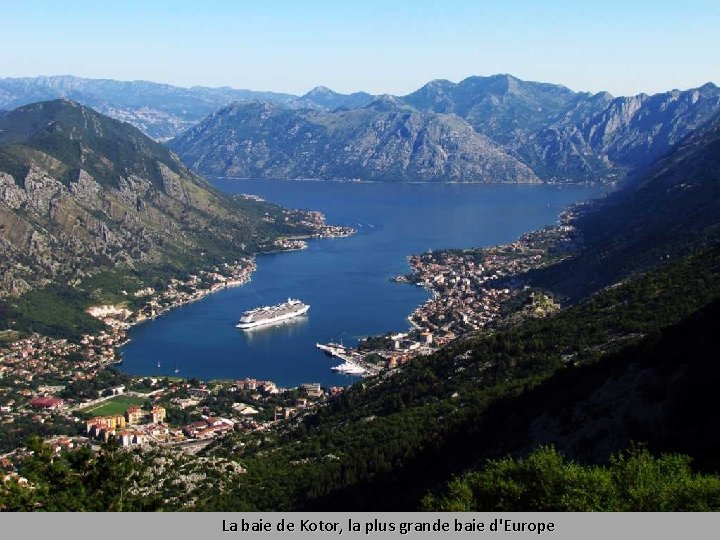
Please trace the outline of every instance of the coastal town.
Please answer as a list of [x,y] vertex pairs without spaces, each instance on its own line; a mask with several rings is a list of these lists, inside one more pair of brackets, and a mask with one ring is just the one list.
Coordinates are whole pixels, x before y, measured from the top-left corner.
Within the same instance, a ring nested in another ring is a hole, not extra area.
[[[23,338],[4,332],[0,352],[0,458],[8,475],[23,457],[22,436],[39,433],[56,452],[84,447],[96,448],[112,440],[126,448],[148,449],[160,447],[185,453],[197,453],[218,438],[231,433],[268,430],[278,422],[319,407],[344,390],[340,387],[325,388],[311,381],[294,388],[280,388],[273,381],[250,379],[206,382],[176,377],[130,377],[114,367],[122,361],[118,349],[128,341],[128,328],[224,288],[243,285],[249,281],[257,266],[254,257],[228,262],[180,279],[170,279],[164,289],[146,287],[136,291],[122,291],[129,301],[122,304],[90,306],[86,312],[103,322],[104,330],[83,336],[79,343],[34,334]],[[544,316],[560,308],[549,298],[528,288],[521,275],[558,257],[573,245],[572,213],[567,212],[560,225],[529,233],[509,244],[488,248],[428,252],[407,257],[411,273],[391,278],[395,281],[426,288],[432,296],[408,316],[410,330],[362,339],[355,348],[334,343],[318,344],[318,348],[344,362],[333,369],[349,375],[369,376],[398,367],[464,335],[498,324],[507,314],[507,304],[522,305],[521,311],[530,316]],[[352,228],[324,226],[324,216],[318,213],[310,217],[317,231],[314,237],[342,237],[353,233]],[[306,248],[305,238],[280,238],[273,245],[281,251]]]
[[[279,388],[271,381],[246,380],[216,382],[210,387],[196,381],[194,385],[179,378],[129,377],[115,367],[123,361],[118,349],[128,342],[128,330],[133,326],[161,316],[171,310],[226,288],[240,286],[248,282],[256,268],[255,257],[247,257],[199,271],[184,278],[171,278],[163,288],[147,286],[134,291],[120,291],[125,301],[91,306],[85,312],[103,323],[100,332],[82,335],[78,342],[52,338],[36,333],[24,336],[13,330],[0,331],[0,457],[7,466],[23,456],[23,440],[27,435],[40,434],[57,450],[99,445],[112,439],[127,447],[167,446],[194,453],[217,436],[235,431],[264,429],[273,422],[292,416],[298,410],[311,407],[342,388],[320,389],[319,384],[309,382],[305,390]],[[302,212],[303,224],[313,232],[305,237],[277,238],[263,252],[288,251],[307,248],[307,239],[346,237],[356,232],[350,227],[327,225],[321,212]],[[221,407],[213,411],[218,395],[224,396]]]
[[336,370],[356,374],[375,374],[384,369],[393,369],[420,355],[426,355],[460,337],[502,323],[505,319],[527,316],[545,316],[557,311],[561,307],[545,293],[531,289],[522,276],[527,272],[555,260],[573,248],[575,241],[572,223],[576,210],[568,210],[561,215],[561,224],[525,234],[512,243],[486,248],[433,251],[407,257],[412,273],[391,278],[398,283],[412,284],[425,288],[432,296],[408,316],[411,327],[409,331],[370,337],[360,341],[356,348],[346,347],[336,343],[318,344],[320,349],[344,362]]

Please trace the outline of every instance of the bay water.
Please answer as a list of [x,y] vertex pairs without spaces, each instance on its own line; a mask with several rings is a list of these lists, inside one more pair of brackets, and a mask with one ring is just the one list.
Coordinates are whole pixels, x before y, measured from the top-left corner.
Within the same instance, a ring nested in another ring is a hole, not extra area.
[[[593,186],[437,184],[412,184],[218,179],[212,183],[225,192],[254,194],[287,207],[323,211],[329,223],[353,226],[359,233],[349,238],[311,240],[306,250],[258,256],[257,270],[248,284],[218,292],[130,329],[131,342],[122,348],[124,371],[136,375],[196,377],[203,380],[253,378],[273,381],[287,387],[315,381],[327,386],[348,384],[354,380],[329,369],[342,362],[328,357],[315,347],[316,342],[340,341],[351,346],[364,336],[409,329],[407,316],[429,297],[427,291],[412,285],[390,282],[391,277],[409,272],[406,256],[434,249],[488,246],[512,241],[525,232],[555,223],[561,210],[571,203],[599,196],[603,190]],[[234,327],[244,310],[285,301],[291,296],[311,305],[308,315],[284,324],[245,332]]]

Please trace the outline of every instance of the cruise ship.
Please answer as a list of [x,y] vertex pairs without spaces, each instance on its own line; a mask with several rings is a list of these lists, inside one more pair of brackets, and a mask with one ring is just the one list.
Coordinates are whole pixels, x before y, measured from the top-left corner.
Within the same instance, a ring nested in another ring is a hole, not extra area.
[[244,312],[236,327],[244,330],[254,328],[260,326],[272,324],[303,315],[309,310],[310,306],[297,299],[288,299],[286,302],[272,306],[263,306]]

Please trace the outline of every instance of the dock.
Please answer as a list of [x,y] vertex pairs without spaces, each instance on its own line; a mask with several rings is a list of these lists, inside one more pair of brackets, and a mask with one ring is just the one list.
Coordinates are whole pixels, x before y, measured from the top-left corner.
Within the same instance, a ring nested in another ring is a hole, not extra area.
[[330,343],[326,344],[316,343],[316,347],[332,357],[339,358],[349,367],[357,367],[359,372],[360,370],[369,375],[376,375],[381,371],[381,367],[365,361],[362,355],[356,351],[349,349],[342,345],[335,343]]

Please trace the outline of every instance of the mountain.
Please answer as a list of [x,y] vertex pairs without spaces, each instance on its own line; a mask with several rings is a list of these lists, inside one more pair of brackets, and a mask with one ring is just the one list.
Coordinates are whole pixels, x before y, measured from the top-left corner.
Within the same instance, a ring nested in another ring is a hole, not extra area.
[[579,100],[586,98],[589,94],[578,94],[560,85],[523,81],[507,74],[484,77],[475,76],[467,78],[457,84],[444,80],[432,81],[416,91],[399,99],[421,111],[432,111],[438,113],[453,113],[465,119],[477,131],[502,144],[506,144],[524,138],[551,122],[555,116],[566,110]]
[[[405,96],[374,96],[364,93],[342,95],[320,86],[302,97],[277,105],[293,109],[306,109],[335,114],[322,117],[303,112],[295,113],[299,121],[285,127],[301,131],[283,134],[278,126],[272,133],[265,128],[237,130],[230,136],[217,127],[217,116],[229,113],[225,108],[170,144],[192,168],[211,174],[268,177],[295,177],[429,180],[512,181],[496,167],[466,163],[446,171],[434,158],[417,167],[412,164],[414,158],[403,153],[386,153],[379,160],[400,159],[398,166],[390,168],[390,163],[368,163],[368,137],[383,143],[388,125],[385,118],[375,125],[376,117],[355,111],[368,109],[388,113],[400,111],[433,122],[441,119],[455,140],[467,139],[470,147],[476,146],[467,130],[468,125],[484,140],[471,159],[493,160],[501,154],[530,168],[534,177],[555,181],[595,181],[610,182],[624,179],[630,171],[653,162],[720,110],[720,89],[711,83],[691,90],[615,98],[606,92],[594,94],[572,91],[560,85],[524,81],[507,74],[487,77],[470,77],[458,83],[438,79]],[[312,139],[289,142],[300,132],[307,136],[301,125],[312,131],[308,124],[333,125],[333,138],[343,133],[338,141],[348,142],[337,150],[330,141],[315,145]],[[393,146],[416,145],[418,132],[412,125],[397,132]],[[430,139],[429,144],[441,155],[455,151],[443,142]],[[254,120],[250,106],[243,124],[247,127]],[[290,165],[280,168],[273,162],[279,156]],[[237,109],[231,116],[239,119],[244,109]],[[516,181],[525,182],[529,177],[523,172]],[[358,145],[353,142],[355,136],[365,138]],[[513,169],[501,167],[508,174]]]
[[613,283],[628,275],[649,269],[665,261],[682,256],[693,250],[703,249],[720,241],[720,114],[684,139],[667,156],[646,168],[626,188],[615,193],[585,211],[575,223],[585,248],[559,265],[538,272],[535,278],[538,284],[570,298],[576,298]]
[[661,157],[674,145],[709,119],[720,110],[720,88],[710,83],[698,88],[683,91],[675,90],[650,96],[645,94],[615,98],[606,92],[592,94],[572,91],[560,85],[524,81],[509,75],[496,75],[488,77],[470,77],[458,83],[443,80],[433,81],[416,91],[399,99],[419,110],[457,114],[469,122],[474,129],[499,143],[509,152],[520,157],[542,179],[570,179],[575,180],[620,179],[631,169],[649,164]]
[[701,87],[684,91],[675,90],[650,96],[643,94],[630,97],[610,98],[609,94],[599,94],[583,100],[561,116],[526,139],[516,141],[517,150],[540,176],[547,177],[570,177],[580,179],[591,179],[601,175],[620,178],[629,170],[647,165],[661,157],[685,137],[713,117],[720,109],[720,88],[710,83]]
[[113,118],[131,123],[153,138],[159,140],[169,139],[184,131],[217,109],[233,101],[259,99],[281,102],[288,102],[296,97],[288,94],[221,88],[194,87],[184,88],[144,81],[118,81],[106,79],[89,79],[70,76],[43,76],[30,78],[0,78],[0,108],[10,109],[27,104],[64,97],[83,104]]
[[0,117],[0,291],[3,295],[21,293],[33,287],[78,280],[106,269],[160,267],[168,269],[188,269],[252,251],[277,232],[264,216],[281,213],[272,205],[227,197],[214,189],[202,178],[192,173],[164,146],[153,141],[131,125],[114,120],[69,100],[62,99],[20,107]]
[[[628,463],[626,477],[615,478],[625,510],[717,509],[719,439],[714,390],[720,382],[717,359],[720,350],[720,118],[717,114],[678,141],[660,160],[644,166],[617,192],[577,211],[575,253],[528,277],[532,286],[565,294],[574,302],[553,315],[522,320],[466,336],[377,377],[368,378],[348,388],[321,407],[301,409],[297,415],[258,432],[229,434],[205,448],[198,464],[239,464],[244,472],[222,489],[211,490],[191,503],[194,510],[414,510],[440,492],[451,510],[465,500],[473,510],[557,510],[575,504],[602,511],[605,501],[590,496],[607,486],[608,476],[592,465]],[[66,279],[88,272],[93,255],[102,264],[130,248],[141,257],[117,259],[121,266],[152,262],[156,252],[165,260],[181,262],[185,252],[206,249],[217,254],[272,233],[252,228],[256,222],[246,213],[272,212],[270,206],[239,209],[183,167],[171,153],[133,129],[66,100],[24,107],[0,117],[0,211],[3,243],[2,274],[21,272],[30,259],[40,272]],[[193,140],[225,145],[217,155],[198,154],[209,166],[235,149],[280,171],[284,158],[307,155],[299,165],[321,167],[314,160],[322,149],[324,162],[337,163],[328,152],[343,153],[346,141],[371,140],[367,125],[385,150],[401,155],[403,140],[445,144],[461,129],[465,140],[481,140],[500,153],[502,149],[455,114],[420,112],[398,98],[382,97],[357,110],[293,110],[269,103],[232,104],[194,128]],[[560,454],[532,453],[546,443],[576,462],[557,478],[552,462],[541,462],[540,475],[506,476],[524,456]],[[680,452],[686,455],[658,458],[666,467],[652,472],[615,453],[631,451],[638,444],[655,453]],[[154,501],[159,508],[178,487],[156,471]],[[489,470],[486,460],[499,458],[503,470],[476,490],[475,473]],[[67,272],[52,273],[66,251],[85,263]],[[145,252],[121,232],[145,230],[152,249]],[[57,469],[50,469],[44,483],[33,477],[33,485],[48,490]],[[119,230],[118,251],[104,249],[115,230]],[[94,248],[78,250],[73,240],[85,237]],[[118,482],[110,482],[96,493],[119,491]],[[256,161],[234,165],[261,171]],[[429,132],[421,137],[410,130],[419,125]],[[534,490],[538,495],[527,501],[521,494]],[[580,102],[571,110],[585,114]],[[31,235],[17,235],[29,225]],[[613,141],[608,132],[597,140]],[[287,147],[287,156],[272,153]]]
[[207,175],[240,177],[350,179],[400,181],[405,180],[499,182],[538,182],[537,178],[527,166],[503,151],[501,147],[488,138],[476,132],[465,121],[454,115],[417,112],[394,98],[385,95],[358,109],[340,109],[330,112],[311,110],[292,110],[270,103],[234,104],[220,110],[169,144],[190,168]]
[[[652,163],[720,110],[720,88],[710,83],[696,89],[616,98],[605,92],[594,94],[573,91],[561,85],[526,81],[508,74],[486,76],[473,76],[456,83],[445,80],[434,80],[406,96],[392,96],[398,108],[408,108],[421,115],[455,115],[463,119],[497,151],[523,163],[535,177],[549,181],[592,181],[611,182],[624,179],[632,170]],[[362,109],[379,99],[389,100],[391,96],[374,96],[365,92],[341,94],[319,85],[303,96],[227,88],[179,87],[142,81],[129,82],[61,76],[0,80],[0,109],[7,109],[42,100],[67,97],[114,118],[131,123],[156,140],[165,141],[183,134],[183,145],[189,144],[187,132],[208,116],[234,102],[263,101],[293,110],[327,112]],[[328,160],[323,147],[303,148],[307,154],[290,156],[293,161],[313,161],[313,167],[290,166],[292,175],[325,177],[324,169],[344,178],[353,171],[370,172],[368,179],[390,179],[381,170],[391,173],[387,165],[345,168]],[[267,148],[268,155],[290,152],[287,135],[278,138],[279,147],[271,140],[247,138],[246,143]],[[423,166],[436,172],[421,172],[413,179],[414,169],[403,162],[395,170],[405,171],[403,178],[418,180],[437,179],[442,168],[429,163]],[[469,177],[487,182],[497,168],[489,167],[482,175],[475,164],[468,169]],[[359,126],[357,116],[346,129],[370,133],[376,128],[371,125]],[[459,126],[454,138],[465,138],[465,124],[456,121],[447,123],[447,129]],[[464,174],[460,165],[451,169],[448,180],[456,180]],[[195,154],[213,154],[218,148],[200,148],[198,140]],[[347,155],[343,158],[350,162],[364,161],[365,156]],[[441,153],[452,151],[441,143],[434,148]],[[243,152],[231,159],[246,161]],[[259,176],[284,175],[283,170]],[[214,137],[207,144],[223,144]],[[518,181],[527,181],[527,174],[521,174]],[[495,158],[481,155],[483,161]]]
[[305,108],[331,111],[340,108],[345,108],[350,109],[362,107],[374,100],[376,96],[363,92],[357,92],[350,94],[343,94],[335,92],[328,88],[323,86],[318,86],[299,98],[293,100],[289,104],[295,108]]

